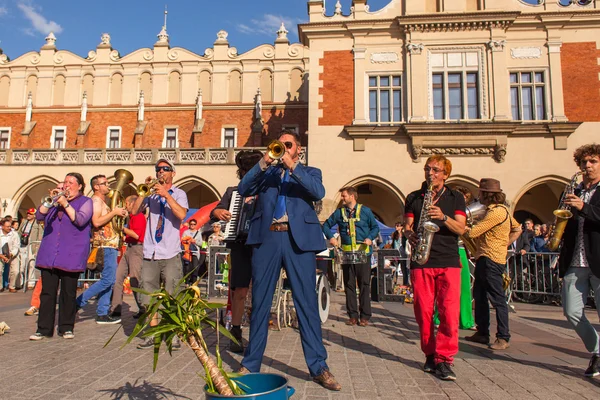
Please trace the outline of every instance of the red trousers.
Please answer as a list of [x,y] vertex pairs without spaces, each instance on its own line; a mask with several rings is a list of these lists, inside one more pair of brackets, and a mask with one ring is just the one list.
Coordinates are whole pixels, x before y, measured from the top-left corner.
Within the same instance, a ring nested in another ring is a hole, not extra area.
[[[416,268],[411,270],[411,277],[414,293],[414,306],[415,318],[420,329],[421,347],[426,356],[434,355],[436,363],[444,362],[452,364],[454,356],[458,351],[458,335],[460,308],[461,268]],[[437,304],[440,322],[436,335],[433,320],[434,304]]]

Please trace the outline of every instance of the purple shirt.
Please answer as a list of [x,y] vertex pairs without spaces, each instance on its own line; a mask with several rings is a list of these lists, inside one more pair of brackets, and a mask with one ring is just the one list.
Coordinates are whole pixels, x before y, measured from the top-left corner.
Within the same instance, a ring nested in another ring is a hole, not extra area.
[[81,195],[69,202],[76,213],[75,222],[71,221],[69,217],[61,206],[52,207],[46,215],[41,214],[38,207],[36,214],[37,221],[45,221],[44,233],[36,259],[36,268],[51,269],[55,268],[69,272],[81,272],[85,271],[90,250],[91,222],[93,211],[93,204],[91,198]]
[[[165,207],[164,230],[162,234],[162,240],[156,244],[155,234],[157,225],[161,211],[161,196],[154,194],[145,198],[143,203],[144,207],[141,207],[140,213],[148,206],[150,210],[143,246],[143,254],[145,259],[166,260],[175,257],[181,252],[180,229],[182,220],[175,216],[169,204],[165,202]],[[182,190],[176,187],[171,186],[172,196],[177,203],[186,210],[189,208],[188,203],[187,194]]]

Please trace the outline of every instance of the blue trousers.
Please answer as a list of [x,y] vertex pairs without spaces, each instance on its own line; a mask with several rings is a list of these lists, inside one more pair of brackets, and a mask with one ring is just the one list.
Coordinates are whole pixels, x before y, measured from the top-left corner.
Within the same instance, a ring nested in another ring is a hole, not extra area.
[[117,260],[118,250],[111,248],[104,248],[104,268],[102,271],[102,276],[100,281],[96,282],[91,286],[82,294],[76,299],[77,306],[82,307],[86,305],[91,298],[97,295],[98,297],[96,314],[99,316],[103,316],[108,314],[110,309],[112,290],[116,280]]
[[306,362],[311,375],[316,377],[329,368],[326,363],[327,353],[323,344],[316,292],[316,260],[315,253],[301,251],[295,244],[289,232],[267,231],[262,244],[254,248],[252,258],[252,308],[249,343],[246,350],[242,365],[252,372],[259,372],[267,342],[270,311],[277,281],[279,277],[282,265],[285,269],[291,286],[293,299],[298,318],[302,346]]

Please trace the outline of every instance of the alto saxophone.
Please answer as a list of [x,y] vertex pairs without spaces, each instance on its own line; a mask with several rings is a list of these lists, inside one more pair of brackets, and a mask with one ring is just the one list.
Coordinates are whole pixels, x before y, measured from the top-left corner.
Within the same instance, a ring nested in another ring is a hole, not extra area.
[[550,235],[547,246],[550,251],[556,251],[559,247],[568,221],[573,215],[570,210],[570,206],[565,204],[566,195],[573,194],[576,187],[578,178],[583,173],[579,171],[573,175],[569,183],[566,187],[560,199],[558,209],[554,210],[553,213],[556,217]]
[[419,224],[416,232],[418,236],[418,241],[416,246],[412,253],[411,260],[422,266],[428,261],[435,232],[436,233],[440,229],[437,224],[433,223],[428,215],[428,211],[432,207],[434,194],[433,189],[433,183],[430,183],[424,198],[419,221]]

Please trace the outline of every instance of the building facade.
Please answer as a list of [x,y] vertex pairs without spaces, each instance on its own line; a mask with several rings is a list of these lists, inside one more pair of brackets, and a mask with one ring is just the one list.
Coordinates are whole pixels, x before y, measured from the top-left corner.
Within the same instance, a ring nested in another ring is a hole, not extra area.
[[0,205],[4,214],[17,214],[38,203],[40,198],[70,170],[82,172],[87,179],[98,172],[110,175],[116,168],[128,168],[139,182],[152,173],[151,165],[162,156],[177,163],[176,183],[188,192],[192,208],[215,201],[229,185],[236,184],[234,156],[242,147],[263,147],[283,128],[298,130],[305,145],[304,161],[322,169],[327,193],[321,217],[325,218],[339,202],[339,189],[350,184],[358,187],[360,199],[388,226],[402,219],[405,196],[421,186],[425,158],[433,154],[445,154],[454,164],[449,184],[467,186],[475,193],[480,177],[498,177],[518,218],[529,216],[542,223],[551,219],[563,188],[577,170],[571,156],[577,146],[595,141],[600,119],[600,42],[600,4],[593,0],[393,0],[381,10],[370,10],[366,0],[352,0],[350,8],[320,0],[308,0],[309,22],[298,26],[301,44],[290,44],[284,26],[276,34],[274,45],[263,45],[242,54],[228,44],[226,31],[219,32],[213,47],[198,55],[181,48],[171,48],[165,26],[153,48],[141,49],[121,57],[106,33],[85,59],[56,47],[56,38],[50,34],[40,52],[30,52],[12,60],[0,53],[0,161],[6,182],[0,189]]

